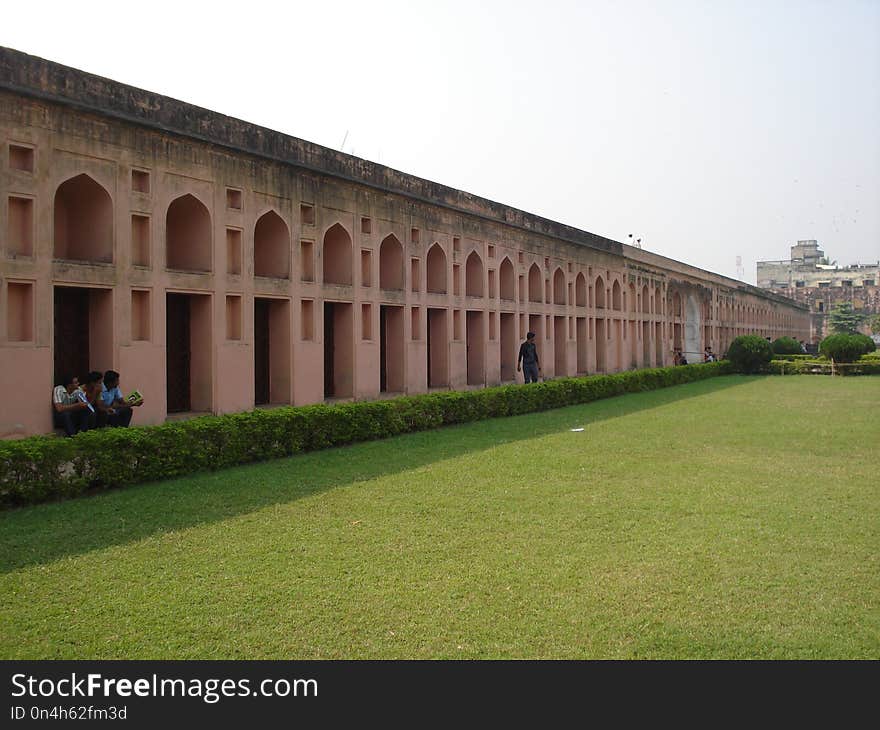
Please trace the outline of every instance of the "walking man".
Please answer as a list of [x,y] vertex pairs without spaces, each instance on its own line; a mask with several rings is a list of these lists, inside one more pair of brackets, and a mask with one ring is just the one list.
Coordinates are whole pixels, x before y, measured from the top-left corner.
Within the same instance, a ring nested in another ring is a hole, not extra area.
[[526,341],[521,344],[519,351],[517,366],[517,372],[523,371],[525,383],[538,382],[538,377],[541,369],[535,343],[535,332],[528,332]]

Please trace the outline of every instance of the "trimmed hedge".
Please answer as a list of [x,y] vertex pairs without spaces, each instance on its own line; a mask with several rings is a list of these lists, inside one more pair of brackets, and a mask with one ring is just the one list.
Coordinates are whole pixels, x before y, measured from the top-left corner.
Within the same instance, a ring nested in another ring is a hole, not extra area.
[[797,361],[801,360],[806,361],[816,361],[820,360],[824,362],[824,359],[817,355],[805,354],[774,354],[772,359],[776,360]]
[[765,369],[772,358],[771,344],[765,338],[755,335],[742,335],[735,338],[728,348],[727,356],[734,371],[747,374],[760,372]]
[[[794,361],[775,359],[769,363],[767,370],[770,374],[779,375],[811,374],[826,375],[832,375],[832,363],[826,360]],[[837,363],[833,366],[833,374],[838,375],[850,376],[861,375],[880,375],[880,361],[874,360],[862,360],[851,364]]]
[[876,346],[871,337],[860,334],[853,335],[847,334],[836,334],[825,338],[820,344],[820,353],[825,357],[836,362],[854,362],[864,355],[876,350]]
[[772,350],[775,355],[784,355],[803,354],[800,343],[798,341],[791,337],[784,336],[776,339],[772,344]]
[[531,385],[510,385],[463,392],[457,391],[402,397],[390,400],[280,408],[219,416],[208,416],[154,426],[87,431],[72,438],[38,436],[16,441],[0,441],[0,504],[6,507],[74,496],[84,493],[287,456],[298,453],[484,419],[528,413],[589,402],[621,394],[653,390],[730,373],[729,363],[723,361],[678,367],[637,370],[615,374],[559,379]]

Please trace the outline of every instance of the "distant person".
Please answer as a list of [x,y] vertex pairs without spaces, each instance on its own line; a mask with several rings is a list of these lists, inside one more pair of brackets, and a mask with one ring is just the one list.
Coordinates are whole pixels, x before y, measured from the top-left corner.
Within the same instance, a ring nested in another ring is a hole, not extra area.
[[680,349],[676,349],[674,352],[673,362],[674,366],[687,365],[687,361],[683,353]]
[[807,354],[807,349],[805,344],[804,341],[800,341],[800,346],[802,354]]
[[104,415],[99,417],[106,425],[112,427],[128,427],[131,421],[133,413],[132,408],[142,406],[144,401],[141,397],[131,401],[126,400],[119,386],[120,382],[120,374],[114,370],[109,370],[104,373],[102,385],[100,413]]
[[71,375],[64,375],[61,379],[61,383],[53,389],[52,401],[53,405],[53,420],[55,428],[63,428],[67,437],[73,437],[77,432],[88,430],[90,412],[87,404],[84,399],[78,396],[80,392],[78,378]]
[[525,342],[521,343],[519,351],[517,366],[517,372],[523,371],[525,383],[537,383],[541,369],[535,343],[535,332],[528,332]]
[[712,349],[710,346],[706,346],[704,354],[704,362],[716,362],[716,357],[712,351]]

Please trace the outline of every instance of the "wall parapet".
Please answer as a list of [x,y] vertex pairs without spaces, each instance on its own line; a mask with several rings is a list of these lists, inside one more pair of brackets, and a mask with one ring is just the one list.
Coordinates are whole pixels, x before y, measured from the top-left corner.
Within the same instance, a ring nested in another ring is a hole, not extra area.
[[261,157],[309,171],[372,187],[386,193],[401,194],[424,203],[479,217],[538,234],[618,255],[622,253],[622,243],[493,201],[229,116],[11,49],[0,45],[0,89],[138,125],[228,148],[234,151]]

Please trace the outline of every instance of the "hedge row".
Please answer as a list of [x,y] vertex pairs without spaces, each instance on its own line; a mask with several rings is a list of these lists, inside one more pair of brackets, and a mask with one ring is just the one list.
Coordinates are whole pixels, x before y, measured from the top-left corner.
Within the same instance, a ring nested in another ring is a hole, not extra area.
[[626,393],[652,390],[729,373],[726,361],[680,367],[637,370],[617,374],[558,379],[528,386],[510,385],[463,392],[453,391],[376,401],[270,409],[222,416],[209,416],[155,426],[89,431],[68,439],[45,435],[0,443],[0,505],[12,506],[74,496],[92,490],[101,490],[287,456],[293,454],[494,417],[522,414],[592,401]]
[[773,360],[784,360],[788,361],[809,360],[814,360],[819,359],[820,356],[808,354],[782,354],[774,353]]
[[[773,359],[767,367],[768,374],[781,375],[809,374],[832,375],[832,363],[826,360],[796,361],[791,361],[780,359]],[[880,375],[880,361],[874,360],[870,361],[860,360],[859,362],[846,364],[835,363],[833,371],[834,375]]]

